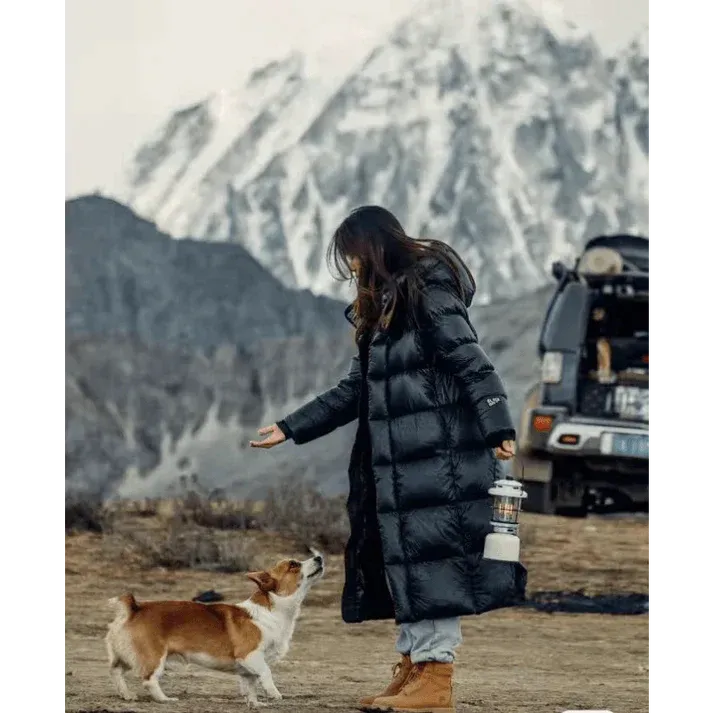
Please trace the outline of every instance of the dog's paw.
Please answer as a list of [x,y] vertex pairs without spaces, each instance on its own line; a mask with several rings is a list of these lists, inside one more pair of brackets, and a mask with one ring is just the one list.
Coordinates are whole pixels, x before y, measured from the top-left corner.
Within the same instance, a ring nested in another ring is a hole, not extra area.
[[272,700],[281,700],[283,699],[283,695],[276,689],[274,691],[268,694],[268,697]]
[[267,704],[258,700],[254,700],[250,701],[246,701],[249,708],[256,708],[265,707]]
[[137,694],[129,692],[121,694],[121,698],[126,701],[137,701],[139,698]]

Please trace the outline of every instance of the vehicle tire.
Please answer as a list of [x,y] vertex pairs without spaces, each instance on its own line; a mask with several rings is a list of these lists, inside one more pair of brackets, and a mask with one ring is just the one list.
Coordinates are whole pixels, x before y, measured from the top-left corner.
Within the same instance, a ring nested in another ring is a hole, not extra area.
[[523,500],[523,511],[528,512],[547,514],[555,514],[555,509],[551,494],[551,483],[547,483],[532,481],[524,481],[523,486],[528,496]]
[[586,517],[589,509],[584,490],[582,496],[578,503],[570,497],[563,498],[562,493],[565,483],[570,482],[570,484],[577,474],[576,468],[571,461],[562,461],[558,460],[553,463],[553,477],[551,483],[550,496],[553,503],[553,512],[558,515],[565,517],[580,518]]
[[555,508],[555,514],[565,517],[578,518],[585,518],[588,513],[587,507],[583,505],[581,506],[571,506],[565,507]]

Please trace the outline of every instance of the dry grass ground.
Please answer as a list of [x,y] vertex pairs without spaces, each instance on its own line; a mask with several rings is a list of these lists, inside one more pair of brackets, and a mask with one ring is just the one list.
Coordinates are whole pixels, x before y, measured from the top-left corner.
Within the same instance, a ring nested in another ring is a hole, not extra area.
[[[464,643],[459,652],[456,677],[457,710],[493,713],[557,713],[569,709],[607,709],[616,713],[642,713],[648,710],[648,616],[547,614],[525,609],[511,609],[463,619]],[[151,702],[132,675],[127,680],[140,697],[139,702],[126,703],[117,697],[108,676],[103,638],[110,615],[105,600],[130,589],[139,599],[190,598],[204,590],[215,589],[234,602],[247,596],[253,587],[242,574],[159,568],[148,564],[146,552],[137,546],[136,535],[159,536],[168,528],[162,513],[117,515],[109,532],[75,534],[66,536],[66,711],[89,713],[163,711],[194,713],[244,709],[234,676],[179,665],[165,674],[162,686],[169,696],[179,696],[180,702],[162,705]],[[395,627],[387,622],[347,626],[340,621],[339,602],[342,581],[341,556],[328,557],[328,574],[307,600],[287,660],[274,667],[274,680],[286,699],[270,707],[288,713],[355,710],[354,701],[361,695],[379,690],[390,675]],[[576,520],[525,514],[523,526],[523,561],[529,569],[529,591],[582,588],[589,593],[648,591],[648,522],[634,519],[596,519]],[[244,549],[256,564],[267,564],[282,556],[302,555],[299,546],[261,531],[229,532],[228,537],[250,540]]]

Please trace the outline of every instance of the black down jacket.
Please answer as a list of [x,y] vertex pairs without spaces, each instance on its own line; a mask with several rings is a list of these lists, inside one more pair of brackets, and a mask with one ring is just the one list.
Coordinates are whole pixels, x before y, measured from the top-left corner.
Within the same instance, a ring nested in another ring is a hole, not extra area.
[[474,294],[461,299],[451,270],[442,262],[430,257],[418,263],[424,283],[417,326],[394,325],[363,340],[346,376],[336,385],[278,423],[297,445],[314,440],[360,417],[349,469],[350,489],[348,504],[351,532],[345,555],[346,578],[341,611],[346,622],[393,618],[398,623],[480,613],[520,602],[524,596],[527,570],[519,564],[482,559],[485,535],[489,532],[492,503],[487,491],[500,472],[492,448],[515,435],[503,385],[479,343],[466,311]]

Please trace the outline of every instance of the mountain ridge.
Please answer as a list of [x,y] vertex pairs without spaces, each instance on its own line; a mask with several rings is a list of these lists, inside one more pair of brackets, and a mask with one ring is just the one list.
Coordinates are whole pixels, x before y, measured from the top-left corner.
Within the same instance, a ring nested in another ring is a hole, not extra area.
[[[552,259],[572,259],[586,237],[610,231],[648,232],[648,44],[634,40],[613,59],[604,56],[591,36],[559,18],[536,12],[523,0],[494,2],[489,12],[468,17],[463,0],[428,4],[397,25],[337,87],[307,77],[303,60],[294,55],[271,64],[265,78],[258,69],[257,80],[271,83],[269,92],[260,83],[229,100],[250,107],[248,126],[226,120],[221,137],[232,136],[231,148],[194,155],[202,141],[211,145],[218,95],[206,102],[176,130],[175,115],[148,146],[155,161],[153,171],[138,173],[136,163],[127,184],[126,199],[139,213],[154,217],[162,228],[176,237],[188,233],[203,239],[241,243],[284,284],[346,299],[346,286],[335,284],[323,261],[327,239],[348,210],[366,202],[379,203],[394,211],[411,233],[450,241],[481,276],[479,302],[513,297],[546,284]],[[184,178],[191,165],[195,181]]]
[[346,332],[347,326],[343,314],[345,304],[337,300],[287,288],[275,278],[246,250],[238,244],[212,244],[188,239],[177,241],[160,232],[155,225],[114,200],[98,196],[84,196],[65,203],[66,257],[66,320],[68,332],[74,335],[132,335],[149,344],[211,349],[226,343],[246,345],[254,341],[313,333],[317,335]]

